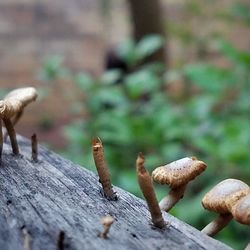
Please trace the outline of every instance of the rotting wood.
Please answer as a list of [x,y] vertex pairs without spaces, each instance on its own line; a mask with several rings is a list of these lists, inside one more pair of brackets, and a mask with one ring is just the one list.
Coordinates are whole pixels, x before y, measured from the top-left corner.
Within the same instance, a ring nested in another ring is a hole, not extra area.
[[[146,249],[194,249],[225,250],[230,248],[222,243],[203,234],[194,228],[180,221],[167,213],[163,212],[163,217],[171,225],[162,230],[154,228],[151,224],[150,214],[144,201],[119,188],[113,187],[119,195],[119,201],[109,201],[100,194],[101,186],[96,175],[89,171],[39,146],[39,160],[36,164],[30,158],[31,153],[30,142],[18,136],[18,140],[21,155],[13,156],[9,143],[5,144],[0,169],[0,189],[1,193],[0,206],[0,250],[24,250],[24,227],[29,236],[30,249],[39,249],[54,250],[58,249],[58,236],[63,230],[64,234],[63,244],[65,249],[77,249],[81,250],[98,249],[120,250],[127,249],[137,250]],[[108,239],[104,240],[96,235],[103,229],[99,219],[107,214],[116,219],[110,230]]]

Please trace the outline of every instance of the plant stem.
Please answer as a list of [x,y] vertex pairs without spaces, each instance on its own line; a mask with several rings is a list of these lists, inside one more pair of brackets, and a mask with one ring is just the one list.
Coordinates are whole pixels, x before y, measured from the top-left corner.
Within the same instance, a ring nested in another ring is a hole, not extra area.
[[157,227],[162,228],[165,226],[165,222],[162,216],[162,215],[154,190],[151,177],[147,170],[145,169],[144,164],[144,156],[140,153],[136,161],[136,166],[137,176],[140,188],[145,198],[148,205],[149,211],[150,211],[153,224]]

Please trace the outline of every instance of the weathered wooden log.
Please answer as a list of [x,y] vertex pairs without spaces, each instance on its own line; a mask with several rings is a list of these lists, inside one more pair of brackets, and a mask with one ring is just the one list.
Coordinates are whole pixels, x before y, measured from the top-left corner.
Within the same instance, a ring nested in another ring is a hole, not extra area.
[[[39,148],[39,162],[31,161],[31,150],[30,143],[22,137],[18,137],[21,155],[12,155],[9,143],[5,143],[3,149],[2,163],[0,167],[0,190],[1,194],[0,205],[0,250],[31,250],[44,249],[48,250],[61,249],[77,249],[81,250],[98,249],[120,250],[125,249],[173,249],[217,249],[225,250],[230,248],[222,243],[207,236],[190,226],[180,221],[167,213],[163,212],[164,219],[171,224],[162,230],[153,227],[150,221],[150,214],[144,201],[119,188],[114,187],[120,198],[116,201],[109,201],[100,194],[101,187],[97,176],[91,172],[66,160],[52,152],[42,147]],[[111,228],[107,239],[103,239],[97,236],[103,229],[99,219],[106,215],[111,215],[115,220]]]

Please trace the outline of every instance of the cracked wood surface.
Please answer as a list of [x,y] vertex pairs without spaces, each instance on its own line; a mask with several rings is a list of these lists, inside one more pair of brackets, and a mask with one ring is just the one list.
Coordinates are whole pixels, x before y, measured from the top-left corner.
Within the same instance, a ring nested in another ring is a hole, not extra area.
[[[95,174],[73,163],[42,147],[39,148],[39,163],[31,162],[31,151],[30,142],[23,138],[18,136],[21,155],[17,156],[12,155],[9,143],[4,144],[2,162],[0,169],[0,189],[1,193],[0,206],[0,250],[29,250],[44,249],[48,250],[61,249],[76,249],[81,250],[104,249],[113,250],[134,249],[138,250],[145,249],[209,249],[224,250],[231,248],[203,234],[194,228],[182,222],[176,218],[164,212],[163,217],[170,225],[161,231],[152,227],[148,210],[144,201],[121,189],[114,187],[119,197],[118,201],[108,201],[100,195],[100,184]],[[108,239],[97,238],[97,234],[103,230],[99,219],[106,215],[110,215],[116,220],[111,228]],[[59,235],[64,238],[59,240]]]

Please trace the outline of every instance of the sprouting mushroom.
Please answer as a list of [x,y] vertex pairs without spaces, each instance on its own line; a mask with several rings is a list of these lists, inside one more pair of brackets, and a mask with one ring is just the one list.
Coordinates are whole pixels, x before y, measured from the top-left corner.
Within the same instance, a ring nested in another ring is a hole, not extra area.
[[[14,125],[17,123],[21,116],[25,107],[31,102],[36,100],[37,96],[37,93],[35,88],[31,87],[26,87],[28,88],[22,88],[16,89],[7,94],[3,100],[0,100],[0,119],[2,119],[5,125],[7,131],[10,137],[12,148],[14,154],[18,154],[20,152],[19,151],[16,139],[16,134],[14,129]],[[12,121],[10,120],[13,119]]]
[[169,185],[171,189],[169,192],[168,196],[164,197],[159,203],[161,210],[168,211],[183,197],[188,182],[192,180],[202,172],[206,169],[206,165],[204,162],[200,161],[195,157],[186,157],[170,163],[164,166],[161,166],[155,169],[152,173],[152,177],[154,181],[160,184],[164,184]]
[[248,194],[249,195],[247,195],[238,201],[232,208],[231,212],[233,216],[234,219],[238,222],[242,224],[250,225],[250,189]]
[[202,204],[205,209],[218,213],[219,213],[219,216],[205,227],[202,232],[210,236],[214,236],[216,234],[221,230],[231,221],[233,217],[231,213],[231,209],[242,197],[246,196],[249,192],[249,186],[245,183],[239,180],[235,179],[227,179],[219,183],[208,192],[204,197],[202,201]]
[[97,235],[101,238],[107,238],[107,236],[109,232],[111,226],[114,222],[114,221],[113,217],[109,216],[105,216],[101,218],[101,222],[104,228],[103,232]]

